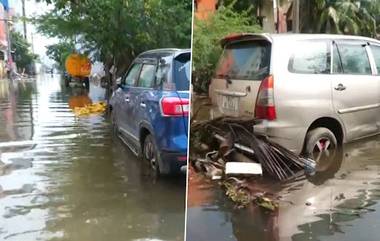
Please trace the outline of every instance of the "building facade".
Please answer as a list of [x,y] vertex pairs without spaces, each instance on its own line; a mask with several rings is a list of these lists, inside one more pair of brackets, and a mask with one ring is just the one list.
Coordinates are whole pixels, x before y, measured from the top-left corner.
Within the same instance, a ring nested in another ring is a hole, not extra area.
[[[257,11],[255,16],[258,20],[264,32],[273,33],[277,32],[281,33],[288,32],[298,32],[298,12],[297,10],[299,6],[297,6],[299,0],[289,0],[285,1],[273,0],[263,0],[261,1],[257,1]],[[206,20],[208,16],[217,10],[218,6],[223,0],[195,0],[195,16],[197,19]]]
[[7,57],[7,51],[8,45],[6,29],[6,24],[7,14],[6,10],[8,6],[8,5],[3,3],[1,0],[0,5],[0,78],[4,78],[6,73],[6,63],[8,58]]

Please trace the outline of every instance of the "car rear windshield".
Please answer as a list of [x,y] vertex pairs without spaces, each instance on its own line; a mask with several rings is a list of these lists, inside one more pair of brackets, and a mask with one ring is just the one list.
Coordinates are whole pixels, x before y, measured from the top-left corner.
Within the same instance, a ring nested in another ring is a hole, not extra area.
[[217,78],[227,78],[245,80],[261,80],[266,77],[269,73],[270,67],[271,45],[268,41],[260,40],[254,41],[246,41],[227,44],[220,59],[216,74]]
[[178,56],[174,59],[173,66],[173,81],[175,85],[175,89],[181,91],[187,91],[189,90],[190,80],[190,67],[191,69],[190,62],[190,53],[186,53]]

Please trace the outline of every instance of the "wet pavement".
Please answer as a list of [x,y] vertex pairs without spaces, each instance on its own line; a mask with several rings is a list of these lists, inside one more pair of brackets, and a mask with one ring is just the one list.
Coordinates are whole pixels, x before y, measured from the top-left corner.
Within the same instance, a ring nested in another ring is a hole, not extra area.
[[183,240],[185,192],[185,177],[178,177],[171,179],[156,180],[151,177],[139,160],[116,138],[112,134],[109,122],[103,115],[79,118],[75,117],[71,108],[104,99],[105,90],[92,84],[88,95],[82,88],[63,88],[59,76],[42,75],[35,79],[14,81],[0,80],[0,240],[18,240],[22,241],[49,240],[91,241],[136,240]]
[[333,160],[318,167],[318,172],[313,176],[305,177],[293,182],[281,184],[264,181],[269,186],[268,190],[281,197],[279,209],[275,212],[266,211],[254,205],[244,209],[237,209],[232,202],[227,199],[220,187],[215,183],[194,172],[189,173],[189,188],[187,218],[187,241],[204,241],[208,240],[229,241],[307,241],[379,241],[380,214],[380,135],[360,141],[345,145],[341,153]]

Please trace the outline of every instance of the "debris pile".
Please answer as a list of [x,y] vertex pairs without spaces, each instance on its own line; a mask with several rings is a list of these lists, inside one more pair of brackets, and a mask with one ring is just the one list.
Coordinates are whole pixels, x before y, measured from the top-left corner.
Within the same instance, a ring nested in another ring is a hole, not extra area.
[[101,101],[101,102],[94,103],[92,104],[86,105],[83,107],[75,107],[74,110],[73,109],[75,115],[79,117],[80,116],[87,116],[91,114],[96,114],[103,113],[106,109],[106,103]]
[[253,202],[269,210],[275,210],[278,206],[272,199],[271,195],[267,193],[257,192],[253,194],[247,183],[266,177],[276,181],[286,181],[301,176],[306,172],[313,171],[315,167],[315,162],[310,159],[302,158],[278,144],[271,141],[267,138],[254,133],[254,127],[257,122],[253,119],[247,119],[224,117],[208,121],[193,124],[191,128],[191,149],[190,158],[191,164],[197,172],[201,172],[213,180],[221,180],[220,183],[225,189],[227,194],[239,207],[243,207]]

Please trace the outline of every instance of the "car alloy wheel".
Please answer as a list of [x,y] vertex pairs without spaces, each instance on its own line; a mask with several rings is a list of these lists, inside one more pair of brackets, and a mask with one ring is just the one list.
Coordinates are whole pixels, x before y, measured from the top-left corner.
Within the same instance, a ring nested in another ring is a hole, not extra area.
[[318,127],[308,132],[306,137],[304,153],[305,156],[313,159],[316,163],[316,171],[322,171],[329,167],[332,163],[336,161],[335,159],[337,152],[338,145],[337,140],[335,136],[329,129],[322,127]]
[[313,154],[313,158],[318,164],[321,160],[325,159],[329,159],[334,153],[336,148],[329,138],[323,137],[319,139],[318,139],[315,144],[314,146],[312,156]]
[[154,173],[154,174],[158,174],[159,172],[159,166],[157,152],[156,147],[153,141],[153,139],[151,135],[148,135],[145,139],[144,143],[143,156],[145,160],[149,162],[150,167]]

